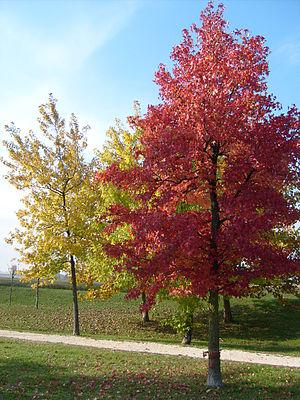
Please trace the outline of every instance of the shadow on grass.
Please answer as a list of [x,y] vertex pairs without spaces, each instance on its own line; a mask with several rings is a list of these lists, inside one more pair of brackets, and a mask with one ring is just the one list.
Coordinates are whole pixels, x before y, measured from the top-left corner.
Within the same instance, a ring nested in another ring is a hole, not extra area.
[[[299,338],[300,330],[300,312],[299,308],[300,304],[300,300],[289,301],[289,305],[284,305],[274,299],[253,300],[253,306],[241,305],[235,304],[232,308],[233,313],[236,317],[236,321],[241,325],[247,326],[248,330],[248,336],[257,338],[278,340],[293,339]],[[245,335],[246,329],[241,334]]]
[[[253,299],[249,302],[242,300],[239,305],[237,298],[232,301],[232,312],[234,319],[234,323],[230,324],[224,324],[221,317],[220,335],[221,337],[221,347],[228,348],[242,349],[252,351],[259,351],[285,353],[300,353],[300,345],[293,342],[300,338],[300,312],[299,308],[300,304],[300,300],[289,300],[289,305],[284,305],[272,298],[265,298],[263,299]],[[198,315],[195,321],[193,336],[193,341],[198,345],[207,345],[208,335],[208,323],[206,315]],[[175,334],[175,332],[171,327],[165,326],[161,326],[159,321],[151,325],[151,330],[161,333]]]
[[[300,304],[300,301],[290,301],[290,305],[284,305],[273,299],[266,299],[262,300],[254,300],[253,305],[239,304],[233,305],[232,310],[236,323],[229,325],[222,324],[221,329],[221,335],[225,343],[229,339],[234,342],[228,343],[227,347],[242,348],[250,350],[255,350],[286,352],[300,352],[299,345],[293,343],[293,340],[299,339],[300,335],[300,312],[295,306]],[[240,345],[238,340],[246,341]],[[233,341],[238,338],[237,342]]]
[[145,323],[141,321],[137,322],[134,321],[133,324],[137,326],[139,331],[148,332],[154,332],[162,334],[176,335],[176,332],[171,326],[162,324],[160,320],[150,320],[149,322]]
[[6,361],[0,373],[0,400],[31,399],[71,400],[82,399],[117,399],[128,400],[173,399],[206,400],[210,399],[231,400],[249,400],[257,399],[261,400],[278,399],[300,399],[298,386],[294,383],[296,377],[292,378],[292,382],[287,383],[291,376],[287,377],[283,371],[279,379],[274,379],[269,383],[260,378],[256,380],[263,368],[249,367],[246,371],[241,367],[232,365],[228,366],[223,374],[225,381],[229,381],[222,390],[208,390],[205,386],[205,372],[203,364],[196,370],[167,370],[153,369],[149,371],[143,364],[134,370],[124,369],[119,365],[105,366],[102,370],[100,365],[98,371],[94,370],[88,374],[72,368],[25,361],[20,359]]

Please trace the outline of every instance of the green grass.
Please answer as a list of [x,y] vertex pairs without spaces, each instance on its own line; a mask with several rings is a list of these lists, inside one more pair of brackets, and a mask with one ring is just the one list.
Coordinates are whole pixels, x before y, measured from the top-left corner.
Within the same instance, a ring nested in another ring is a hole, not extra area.
[[[290,299],[290,306],[283,306],[270,296],[261,299],[232,299],[232,307],[235,323],[228,325],[221,324],[221,347],[296,355],[300,355],[300,316],[299,310],[291,305],[299,305],[299,301]],[[169,343],[179,343],[182,337],[170,327],[162,325],[164,321],[174,313],[176,306],[174,302],[166,301],[159,303],[150,314],[151,320],[149,324],[142,324],[139,309],[139,301],[124,301],[124,295],[120,294],[109,300],[103,301],[98,300],[93,302],[85,301],[80,301],[80,318],[82,335],[102,338],[155,341]],[[0,286],[0,329],[9,329],[16,330],[68,334],[72,333],[72,291],[46,288],[40,290],[40,307],[37,311],[34,306],[34,290],[24,287],[15,287],[13,294],[13,304],[9,307],[9,287]],[[207,347],[207,320],[205,315],[200,315],[196,318],[193,345],[201,347]]]
[[150,399],[227,400],[300,400],[299,370],[286,368],[281,368],[235,363],[223,362],[223,378],[226,386],[221,390],[208,390],[205,386],[207,365],[205,361],[192,359],[184,357],[160,356],[120,352],[60,345],[40,344],[0,339],[0,392],[5,400],[27,399],[77,400],[102,400],[111,399],[134,400]]

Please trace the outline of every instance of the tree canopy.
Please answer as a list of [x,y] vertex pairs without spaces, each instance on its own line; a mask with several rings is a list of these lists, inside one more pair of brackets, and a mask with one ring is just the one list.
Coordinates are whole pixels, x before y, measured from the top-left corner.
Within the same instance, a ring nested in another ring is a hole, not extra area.
[[137,277],[138,284],[132,295],[138,295],[142,287],[148,287],[149,307],[160,288],[174,289],[174,281],[186,282],[176,290],[201,296],[208,296],[212,308],[209,350],[210,364],[208,385],[221,386],[218,362],[219,357],[218,330],[218,294],[241,296],[247,291],[253,279],[285,276],[299,271],[299,260],[290,257],[291,249],[287,246],[278,246],[271,238],[273,231],[283,226],[289,226],[299,219],[299,212],[286,194],[288,185],[299,181],[299,113],[293,105],[285,114],[273,95],[267,92],[267,78],[269,71],[267,59],[269,52],[263,37],[250,35],[247,30],[228,31],[221,4],[216,8],[210,3],[201,14],[202,26],[192,25],[190,30],[184,29],[182,42],[173,49],[171,55],[174,65],[171,72],[162,64],[154,77],[160,89],[161,103],[155,106],[149,106],[145,116],[129,118],[132,126],[141,130],[141,148],[138,152],[142,161],[127,172],[112,164],[98,179],[110,181],[121,187],[131,187],[135,189],[140,206],[134,210],[119,206],[115,210],[118,221],[130,224],[132,237],[125,243],[110,247],[110,255],[126,257],[125,267]]
[[20,262],[31,268],[27,271],[22,272],[30,278],[45,278],[52,279],[61,270],[65,271],[71,276],[73,290],[74,312],[74,334],[79,334],[76,274],[76,262],[84,256],[86,248],[93,237],[92,223],[94,216],[97,193],[91,190],[91,182],[93,175],[92,164],[87,163],[84,158],[84,150],[87,144],[85,135],[87,128],[80,130],[76,117],[72,113],[68,127],[64,119],[60,117],[56,107],[56,101],[51,94],[47,103],[39,107],[40,116],[38,120],[40,128],[40,134],[36,135],[32,132],[25,136],[13,125],[7,127],[11,140],[3,142],[8,151],[8,160],[3,161],[8,168],[7,179],[20,190],[24,190],[23,208],[17,212],[20,228],[11,234],[10,241],[15,244],[20,254]]

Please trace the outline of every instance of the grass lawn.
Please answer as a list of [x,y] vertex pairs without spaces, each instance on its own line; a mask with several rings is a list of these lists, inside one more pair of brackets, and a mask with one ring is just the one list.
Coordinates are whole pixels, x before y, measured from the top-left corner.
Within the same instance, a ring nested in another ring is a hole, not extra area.
[[69,400],[83,399],[90,400],[120,399],[125,400],[159,399],[218,400],[286,400],[290,399],[300,400],[299,370],[295,369],[270,367],[236,363],[222,362],[223,378],[226,385],[222,390],[209,390],[205,387],[207,366],[205,361],[182,357],[164,356],[159,356],[94,349],[60,345],[44,344],[35,344],[27,342],[0,339],[0,393],[5,400],[28,399],[34,400],[38,399]]
[[[300,321],[299,300],[290,299],[290,306],[283,306],[270,296],[260,299],[232,299],[232,309],[235,323],[228,325],[221,324],[221,347],[296,355],[300,355]],[[139,301],[124,301],[124,295],[120,294],[109,300],[102,301],[98,300],[93,302],[81,301],[79,305],[82,335],[100,338],[155,341],[169,343],[180,343],[181,337],[171,328],[162,323],[175,312],[176,306],[174,302],[166,301],[159,303],[150,314],[151,322],[143,325],[139,312]],[[35,291],[27,287],[15,287],[13,293],[13,304],[9,306],[9,286],[0,286],[0,329],[70,334],[72,330],[72,294],[71,290],[44,288],[40,290],[40,307],[37,311],[34,306]],[[193,345],[207,347],[207,320],[205,315],[200,315],[196,318]],[[291,306],[298,304],[298,309]]]

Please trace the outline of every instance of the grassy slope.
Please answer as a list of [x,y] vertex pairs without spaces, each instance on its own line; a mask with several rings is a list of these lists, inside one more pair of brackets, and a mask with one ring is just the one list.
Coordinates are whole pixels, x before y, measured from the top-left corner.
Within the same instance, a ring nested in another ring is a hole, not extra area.
[[28,399],[76,400],[81,399],[91,400],[120,399],[125,400],[160,399],[247,400],[300,400],[299,381],[299,370],[294,369],[269,367],[235,363],[223,363],[223,376],[226,386],[222,391],[209,390],[205,389],[206,362],[182,357],[160,356],[108,351],[95,349],[85,349],[69,346],[31,343],[0,339],[0,392],[5,400]]
[[[222,324],[221,329],[221,347],[230,348],[300,355],[300,311],[292,307],[284,307],[271,297],[267,297],[259,300],[247,299],[232,299],[232,309],[236,323],[226,326]],[[119,295],[107,301],[80,302],[80,317],[82,329],[82,334],[100,338],[110,338],[157,341],[172,343],[180,343],[181,337],[170,328],[162,325],[162,321],[171,316],[175,309],[175,303],[168,301],[158,304],[150,315],[152,320],[148,325],[141,324],[139,310],[139,301],[124,301],[123,295]],[[72,295],[70,290],[51,289],[47,288],[41,290],[39,311],[34,308],[34,292],[31,288],[19,287],[14,288],[13,299],[13,304],[9,307],[9,287],[0,286],[0,329],[7,329],[67,334],[72,333]],[[200,346],[207,346],[207,322],[205,316],[200,315],[196,320],[193,345]]]

